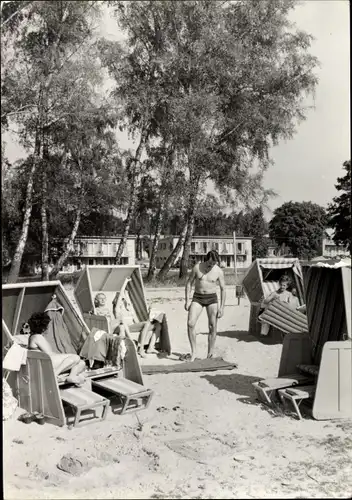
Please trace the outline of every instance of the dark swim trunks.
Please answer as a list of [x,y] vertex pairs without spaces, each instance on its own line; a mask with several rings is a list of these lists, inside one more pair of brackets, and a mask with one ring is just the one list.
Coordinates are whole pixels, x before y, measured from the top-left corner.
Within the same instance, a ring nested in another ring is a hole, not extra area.
[[206,294],[202,294],[195,292],[192,299],[192,302],[195,302],[199,304],[203,307],[206,307],[210,305],[215,304],[218,302],[218,298],[216,293]]

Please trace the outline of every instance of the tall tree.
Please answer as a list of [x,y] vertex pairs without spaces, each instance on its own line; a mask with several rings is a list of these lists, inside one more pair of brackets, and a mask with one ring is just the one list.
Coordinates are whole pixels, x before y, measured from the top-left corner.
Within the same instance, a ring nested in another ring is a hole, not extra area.
[[[21,234],[12,260],[9,281],[16,281],[19,272],[26,243],[33,205],[32,200],[35,176],[42,158],[43,144],[43,132],[60,119],[57,106],[62,103],[53,89],[66,87],[66,101],[70,100],[68,90],[78,76],[74,72],[72,78],[62,84],[62,77],[68,62],[92,33],[91,13],[97,9],[97,2],[76,2],[26,2],[21,11],[24,18],[12,45],[12,60],[15,60],[15,65],[8,64],[9,69],[2,80],[2,85],[6,96],[12,92],[6,104],[12,100],[16,102],[16,109],[11,117],[19,128],[23,144],[28,148],[33,148],[32,166],[28,176],[25,206]],[[8,105],[6,119],[10,117],[11,109]]]
[[343,167],[346,173],[343,177],[339,177],[337,180],[336,188],[341,194],[333,198],[333,202],[328,206],[329,226],[334,229],[333,239],[337,245],[342,245],[348,249],[350,253],[352,252],[351,235],[351,160],[344,162]]
[[259,258],[263,258],[267,256],[268,248],[268,238],[264,236],[268,233],[268,225],[264,218],[263,209],[261,206],[253,210],[249,215],[249,223],[246,229],[246,235],[253,237],[252,244],[252,256],[253,260]]
[[291,201],[286,203],[274,210],[274,215],[269,224],[269,235],[280,247],[284,244],[291,250],[294,256],[305,259],[309,259],[321,253],[322,240],[324,236],[328,221],[328,217],[324,208],[312,202],[293,202]]

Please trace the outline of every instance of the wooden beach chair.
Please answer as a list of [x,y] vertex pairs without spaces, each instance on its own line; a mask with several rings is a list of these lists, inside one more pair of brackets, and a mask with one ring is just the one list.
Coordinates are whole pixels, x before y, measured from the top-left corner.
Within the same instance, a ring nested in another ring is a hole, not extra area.
[[[27,363],[21,366],[20,371],[10,373],[8,381],[14,395],[18,401],[20,407],[31,413],[43,413],[46,421],[60,426],[65,425],[66,421],[64,406],[68,405],[74,410],[75,416],[73,425],[81,425],[90,421],[86,418],[87,412],[93,414],[94,421],[105,420],[110,401],[89,388],[72,386],[65,382],[66,376],[60,376],[56,377],[50,357],[44,353],[34,350],[27,350]],[[19,334],[22,324],[27,321],[33,312],[43,312],[49,303],[54,293],[64,309],[64,321],[68,331],[73,350],[78,353],[84,341],[89,334],[89,329],[70,301],[64,289],[59,281],[25,283],[2,286],[2,304],[3,316],[2,327],[3,359],[9,346],[14,341],[22,343],[25,336]],[[115,367],[105,367],[98,370],[92,370],[87,372],[89,380],[119,376],[140,385],[146,390],[143,385],[142,373],[139,365],[135,347],[132,341],[128,347],[122,373]],[[102,414],[97,418],[96,413],[99,408]]]
[[[263,300],[273,292],[279,288],[279,280],[282,275],[286,274],[292,279],[292,286],[296,287],[300,304],[303,305],[305,301],[304,299],[303,276],[300,261],[296,258],[265,258],[261,259],[256,259],[252,264],[246,273],[242,281],[246,294],[251,302],[249,326],[248,332],[254,335],[259,336],[261,328],[261,324],[257,317]],[[282,330],[276,325],[272,324],[272,330],[277,332],[280,338]]]
[[[82,272],[75,288],[74,295],[83,317],[90,329],[94,327],[111,332],[111,326],[107,318],[95,314],[94,299],[98,292],[103,292],[107,298],[107,306],[111,308],[111,317],[113,317],[113,311],[112,304],[117,293],[122,294],[124,290],[127,290],[136,316],[139,322],[137,327],[131,322],[128,326],[132,337],[137,340],[149,315],[143,282],[139,266],[86,266]],[[171,344],[166,316],[164,315],[161,330],[159,346],[161,351],[171,354]]]
[[[308,334],[287,334],[284,340],[279,370],[278,377],[272,380],[267,379],[272,394],[277,390],[280,398],[291,402],[299,418],[301,413],[296,411],[302,401],[309,403],[312,409],[312,416],[318,420],[345,418],[352,418],[352,351],[351,328],[351,266],[332,266],[318,264],[310,267],[306,274],[305,285],[308,325],[309,330]],[[308,383],[301,377],[298,385],[293,382],[302,376],[308,378]],[[286,387],[282,387],[283,379],[288,379]],[[265,386],[266,380],[261,383]]]

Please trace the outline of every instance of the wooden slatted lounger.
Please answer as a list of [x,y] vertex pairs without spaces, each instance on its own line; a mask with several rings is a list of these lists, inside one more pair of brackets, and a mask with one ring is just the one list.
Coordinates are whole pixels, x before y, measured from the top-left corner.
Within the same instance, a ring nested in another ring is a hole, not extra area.
[[275,392],[281,389],[307,383],[311,381],[311,377],[304,374],[298,374],[296,373],[291,375],[285,375],[285,377],[268,378],[252,384],[256,392],[259,399],[263,402],[271,406],[273,402],[273,396]]
[[99,389],[107,392],[117,397],[121,400],[122,404],[121,410],[117,413],[123,414],[138,410],[144,409],[148,407],[153,395],[153,390],[147,389],[142,385],[126,379],[124,378],[112,377],[110,376],[106,378],[92,379],[92,389]]
[[[110,402],[109,400],[97,394],[82,387],[72,387],[67,387],[69,388],[60,389],[60,397],[62,401],[74,409],[75,415],[73,425],[74,427],[78,427],[88,423],[93,423],[105,420]],[[80,418],[85,416],[82,413],[88,410],[92,410],[94,412],[95,418],[92,419]],[[96,410],[100,408],[102,412],[100,417],[96,417]]]
[[288,388],[278,390],[278,393],[283,406],[285,406],[285,400],[291,401],[294,407],[296,413],[300,421],[302,417],[300,410],[300,404],[305,400],[314,398],[315,393],[316,389],[316,385],[308,385],[304,386]]

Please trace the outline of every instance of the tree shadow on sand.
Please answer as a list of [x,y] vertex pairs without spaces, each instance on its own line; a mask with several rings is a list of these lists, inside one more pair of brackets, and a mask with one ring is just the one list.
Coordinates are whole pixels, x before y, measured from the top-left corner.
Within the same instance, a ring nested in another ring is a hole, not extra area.
[[252,383],[262,379],[260,377],[256,377],[234,373],[232,374],[224,375],[220,374],[212,375],[204,375],[200,378],[206,379],[209,383],[213,385],[220,390],[226,390],[233,393],[241,396],[245,396],[249,397],[254,400],[256,399],[256,394],[254,389]]
[[261,380],[261,378],[247,375],[237,374],[230,374],[228,375],[205,375],[201,377],[205,379],[220,390],[226,390],[242,397],[236,399],[241,403],[247,405],[255,406],[268,413],[273,417],[289,417],[296,418],[295,413],[286,408],[283,408],[278,399],[273,398],[272,406],[266,405],[258,399],[255,391],[251,383]]
[[[221,331],[217,333],[217,337],[224,337],[236,339],[239,341],[248,342],[256,342],[260,343],[264,345],[273,345],[282,344],[283,341],[281,333],[277,330],[272,331],[268,336],[261,336],[252,334],[247,331],[241,330],[229,330],[225,331]],[[200,332],[199,335],[208,335],[208,332]]]

